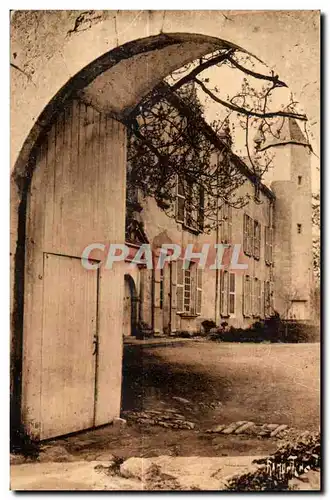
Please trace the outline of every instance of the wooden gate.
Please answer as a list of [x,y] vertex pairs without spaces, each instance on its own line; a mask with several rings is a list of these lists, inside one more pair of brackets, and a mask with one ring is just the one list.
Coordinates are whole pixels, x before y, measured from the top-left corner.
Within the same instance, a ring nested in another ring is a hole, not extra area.
[[[108,269],[88,270],[83,267],[81,258],[83,250],[91,243],[124,242],[125,226],[126,132],[125,126],[79,101],[73,101],[60,113],[37,151],[27,208],[24,301],[22,393],[22,422],[28,434],[35,439],[44,439],[111,422],[120,412],[122,357],[122,315],[124,278],[120,265]],[[98,337],[98,355],[94,354],[96,333]]]

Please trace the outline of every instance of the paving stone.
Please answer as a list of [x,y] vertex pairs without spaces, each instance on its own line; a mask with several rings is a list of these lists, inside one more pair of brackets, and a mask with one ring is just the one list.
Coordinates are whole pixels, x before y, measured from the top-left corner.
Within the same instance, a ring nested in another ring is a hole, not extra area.
[[272,431],[276,429],[279,425],[280,424],[267,424],[267,427]]
[[247,422],[242,425],[235,430],[235,434],[239,434],[243,433],[247,430],[255,425],[254,422]]
[[186,399],[181,397],[174,396],[171,398],[177,401],[185,404],[190,403],[190,401]]
[[237,428],[246,423],[248,422],[246,421],[237,421],[232,423],[222,431],[222,434],[232,434]]
[[281,425],[270,434],[271,437],[275,437],[276,436],[282,431],[288,428],[288,426],[284,424],[282,425]]
[[126,426],[127,422],[127,420],[123,418],[115,418],[113,421],[113,426],[117,428],[121,428]]

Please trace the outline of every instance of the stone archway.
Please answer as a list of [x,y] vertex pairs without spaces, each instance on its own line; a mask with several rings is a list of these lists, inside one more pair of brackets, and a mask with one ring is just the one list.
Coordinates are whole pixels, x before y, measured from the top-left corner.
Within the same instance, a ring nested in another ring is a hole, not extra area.
[[[247,38],[247,49],[258,56],[260,48],[258,30],[252,35],[250,21],[246,18],[243,24],[235,16],[236,28],[231,29],[223,13],[218,13],[215,22],[214,13],[189,14],[184,23],[177,13],[150,12],[140,13],[130,12],[114,13],[110,11],[97,14],[92,11],[79,13],[68,11],[64,13],[14,12],[12,50],[14,58],[12,80],[12,162],[11,245],[12,267],[12,375],[14,410],[16,416],[21,413],[22,388],[20,381],[23,357],[27,373],[33,372],[35,364],[33,348],[27,353],[22,353],[24,322],[24,282],[26,274],[25,260],[26,252],[26,206],[29,201],[31,181],[40,150],[64,106],[75,97],[98,113],[113,117],[108,120],[123,133],[124,127],[119,123],[127,111],[133,106],[169,73],[186,63],[221,47],[239,46],[248,31],[251,36]],[[121,194],[120,207],[124,202],[123,175],[125,168],[125,154],[121,154],[113,191]],[[39,433],[38,427],[39,409],[23,416],[24,424],[30,435],[38,437]],[[124,234],[124,218],[115,225],[110,238],[120,241]],[[39,14],[44,22],[45,33],[33,30]],[[106,410],[99,422],[105,423],[113,418],[113,410]],[[121,296],[119,302],[114,296],[109,317],[118,309]],[[118,332],[118,347],[121,341],[121,332]],[[236,32],[237,43],[226,41],[235,39]],[[128,74],[132,75],[130,81],[126,82]],[[299,70],[300,82],[302,86],[302,76]],[[25,332],[25,338],[29,339],[29,333]],[[26,405],[30,412],[30,400]],[[33,384],[29,389],[34,393]],[[268,27],[274,23],[269,20]],[[105,376],[104,385],[108,382]]]

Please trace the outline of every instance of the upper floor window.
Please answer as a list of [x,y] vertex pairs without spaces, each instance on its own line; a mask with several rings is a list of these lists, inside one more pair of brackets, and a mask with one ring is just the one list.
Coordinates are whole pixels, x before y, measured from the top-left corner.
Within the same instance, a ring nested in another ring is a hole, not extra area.
[[252,256],[256,259],[260,259],[261,235],[261,228],[260,224],[257,220],[253,220],[251,217],[244,213],[243,226],[243,250],[246,255]]
[[297,230],[298,234],[301,234],[302,232],[302,224],[298,223],[297,226]]
[[177,180],[176,203],[176,218],[177,222],[181,223],[189,229],[199,232],[203,232],[204,222],[204,191],[203,187],[178,177]]
[[298,185],[301,185],[302,183],[302,177],[300,174],[298,177]]

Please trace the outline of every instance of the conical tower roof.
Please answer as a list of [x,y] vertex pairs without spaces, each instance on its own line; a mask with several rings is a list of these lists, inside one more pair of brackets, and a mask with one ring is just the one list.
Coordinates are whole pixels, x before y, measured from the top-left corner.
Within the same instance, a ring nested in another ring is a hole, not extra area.
[[284,121],[280,120],[279,119],[277,132],[273,136],[268,133],[265,141],[260,145],[260,149],[262,150],[271,146],[275,146],[288,143],[289,144],[293,144],[307,146],[309,145],[308,141],[297,122],[294,118],[285,118]]

